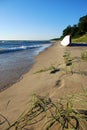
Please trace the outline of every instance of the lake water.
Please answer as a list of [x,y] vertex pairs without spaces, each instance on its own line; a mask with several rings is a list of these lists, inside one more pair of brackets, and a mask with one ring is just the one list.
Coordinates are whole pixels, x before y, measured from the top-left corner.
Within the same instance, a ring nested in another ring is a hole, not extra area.
[[21,76],[28,71],[29,71],[29,70],[34,63],[34,57],[44,50],[52,45],[53,44],[48,41],[0,41],[0,91],[4,90],[20,79]]

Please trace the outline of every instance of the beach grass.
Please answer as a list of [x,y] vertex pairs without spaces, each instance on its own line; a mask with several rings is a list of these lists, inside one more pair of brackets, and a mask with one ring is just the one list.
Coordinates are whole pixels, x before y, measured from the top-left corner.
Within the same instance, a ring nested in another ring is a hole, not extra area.
[[[85,113],[79,110],[79,112],[74,106],[74,102],[76,102],[76,95],[70,95],[64,98],[61,98],[56,101],[53,102],[50,98],[45,96],[41,96],[34,94],[32,97],[31,101],[31,105],[29,109],[28,107],[28,110],[24,111],[21,115],[14,123],[10,124],[7,119],[3,116],[8,123],[9,127],[5,129],[8,130],[12,130],[10,129],[19,130],[24,130],[30,126],[36,124],[44,119],[47,121],[43,124],[43,128],[41,129],[49,130],[57,125],[58,128],[61,127],[61,130],[79,130],[83,127],[82,125],[84,121],[87,121],[87,115],[85,115]],[[87,92],[86,91],[85,89],[83,93]],[[1,125],[3,125],[4,123],[1,124],[1,121],[0,124]],[[40,115],[42,115],[41,119],[40,116]],[[87,95],[83,95],[86,96],[87,96]]]
[[86,50],[82,52],[81,53],[81,59],[85,61],[87,61],[87,50]]
[[73,74],[74,73],[74,69],[73,58],[71,57],[71,53],[69,51],[65,51],[67,52],[64,52],[63,58],[64,56],[65,69],[66,74],[70,72],[71,73]]
[[48,71],[50,71],[50,73],[55,72],[59,70],[57,67],[57,66],[52,65],[47,68],[41,69],[35,72],[34,74],[40,73]]

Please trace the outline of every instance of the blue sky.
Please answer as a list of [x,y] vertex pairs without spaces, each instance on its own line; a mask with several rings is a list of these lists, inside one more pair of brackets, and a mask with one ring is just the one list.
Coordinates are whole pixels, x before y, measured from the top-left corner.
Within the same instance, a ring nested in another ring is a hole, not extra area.
[[26,40],[45,40],[53,38],[59,37],[62,35],[62,31],[69,25],[73,25],[78,23],[80,17],[87,15],[87,0],[0,0],[0,39],[3,40]]

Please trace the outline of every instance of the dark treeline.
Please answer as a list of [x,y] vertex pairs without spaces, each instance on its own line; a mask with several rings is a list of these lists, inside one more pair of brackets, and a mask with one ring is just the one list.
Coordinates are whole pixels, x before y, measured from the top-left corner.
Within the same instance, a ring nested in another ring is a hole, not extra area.
[[87,15],[84,16],[79,19],[79,20],[78,24],[76,24],[72,26],[70,25],[66,27],[63,31],[63,33],[61,37],[62,38],[67,35],[70,35],[74,38],[79,37],[87,33]]

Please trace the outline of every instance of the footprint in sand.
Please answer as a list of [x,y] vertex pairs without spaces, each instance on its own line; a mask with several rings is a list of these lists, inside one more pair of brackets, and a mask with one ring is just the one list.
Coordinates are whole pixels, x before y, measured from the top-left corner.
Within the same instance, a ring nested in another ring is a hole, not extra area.
[[55,84],[55,87],[62,88],[64,85],[64,81],[62,80],[57,80]]

